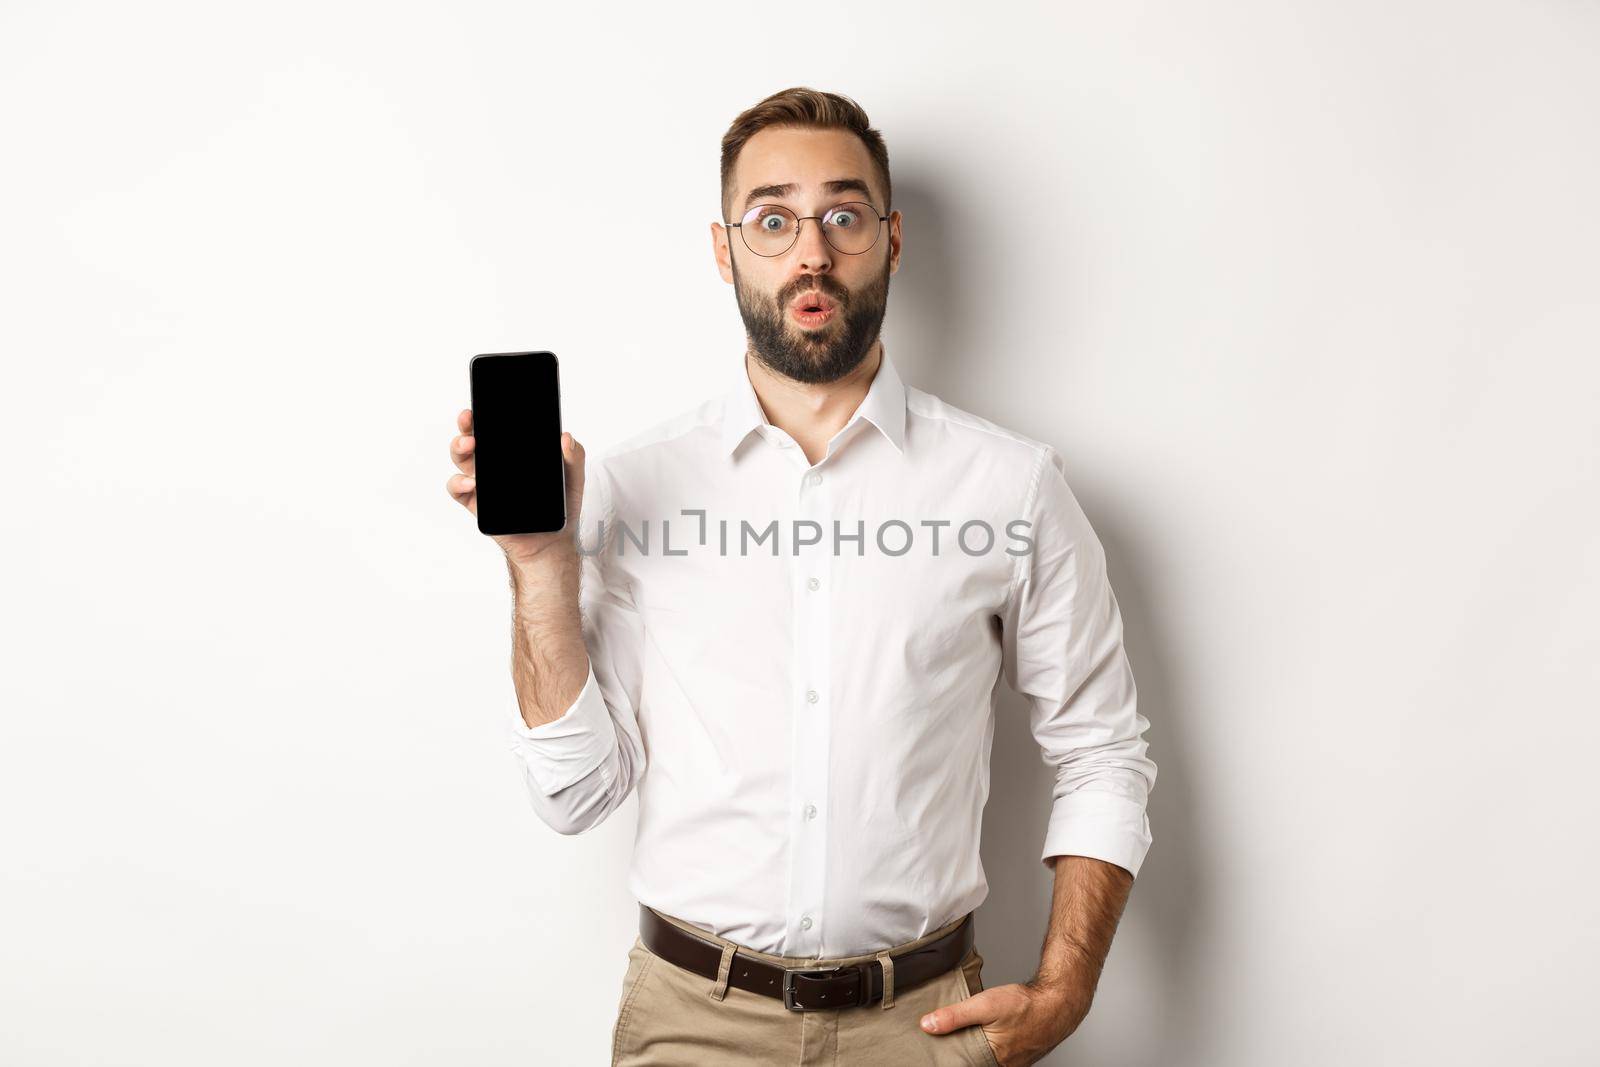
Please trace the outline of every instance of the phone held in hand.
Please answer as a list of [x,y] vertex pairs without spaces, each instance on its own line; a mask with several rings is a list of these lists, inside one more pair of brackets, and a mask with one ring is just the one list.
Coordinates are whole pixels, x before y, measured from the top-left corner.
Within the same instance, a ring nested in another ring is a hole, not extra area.
[[561,428],[557,358],[551,351],[479,354],[470,360],[470,378],[478,529],[487,536],[560,531],[566,524],[565,468],[561,447]]

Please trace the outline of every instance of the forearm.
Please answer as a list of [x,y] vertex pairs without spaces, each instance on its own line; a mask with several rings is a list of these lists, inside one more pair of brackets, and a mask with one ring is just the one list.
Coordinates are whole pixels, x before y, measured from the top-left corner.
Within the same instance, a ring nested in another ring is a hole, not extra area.
[[1026,984],[1060,999],[1063,1011],[1072,1016],[1074,1029],[1087,1013],[1134,880],[1133,875],[1120,866],[1084,856],[1066,855],[1053,857],[1055,876],[1051,916],[1037,975]]
[[512,674],[523,721],[531,728],[559,719],[581,694],[590,666],[583,638],[579,606],[579,558],[575,552],[548,550],[539,559],[521,564],[508,562],[513,594],[513,641]]

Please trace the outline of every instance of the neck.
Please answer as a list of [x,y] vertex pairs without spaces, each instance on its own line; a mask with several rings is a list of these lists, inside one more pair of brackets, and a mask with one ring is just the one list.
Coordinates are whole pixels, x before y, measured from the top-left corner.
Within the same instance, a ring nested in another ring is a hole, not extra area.
[[827,443],[849,420],[863,401],[881,364],[883,345],[879,338],[857,367],[840,379],[826,383],[804,383],[775,373],[747,350],[744,357],[747,374],[769,423],[785,431],[799,444],[813,465],[825,454]]

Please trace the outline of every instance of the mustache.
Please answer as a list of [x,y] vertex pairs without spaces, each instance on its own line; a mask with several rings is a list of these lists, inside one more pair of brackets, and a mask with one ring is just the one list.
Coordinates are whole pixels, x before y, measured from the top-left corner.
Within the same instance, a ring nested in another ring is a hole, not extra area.
[[849,301],[849,290],[827,275],[808,275],[800,278],[779,293],[778,300],[780,307],[786,308],[793,299],[800,294],[814,289],[833,299],[842,306]]

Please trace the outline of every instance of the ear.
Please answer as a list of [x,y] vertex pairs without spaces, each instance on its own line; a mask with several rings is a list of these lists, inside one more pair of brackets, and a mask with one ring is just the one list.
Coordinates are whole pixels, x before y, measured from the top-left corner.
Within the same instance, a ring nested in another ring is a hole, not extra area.
[[710,224],[714,256],[719,273],[724,281],[729,284],[733,284],[732,264],[730,259],[731,251],[729,246],[728,229],[717,221]]
[[901,213],[897,210],[892,210],[889,217],[889,257],[889,270],[891,274],[897,271],[900,258],[902,244],[901,231]]

